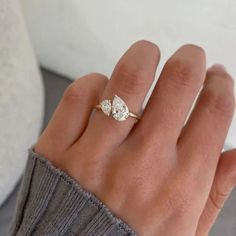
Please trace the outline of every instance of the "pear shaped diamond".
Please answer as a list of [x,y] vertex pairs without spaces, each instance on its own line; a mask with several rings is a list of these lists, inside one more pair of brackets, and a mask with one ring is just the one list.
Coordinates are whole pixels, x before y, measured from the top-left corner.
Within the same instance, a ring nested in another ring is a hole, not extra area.
[[111,101],[109,100],[104,100],[100,103],[101,109],[104,113],[105,115],[109,116],[111,112],[112,104],[111,106]]
[[116,94],[115,96],[112,103],[112,114],[113,118],[117,120],[118,121],[123,121],[127,119],[129,115],[129,110],[127,106],[123,100],[119,97]]

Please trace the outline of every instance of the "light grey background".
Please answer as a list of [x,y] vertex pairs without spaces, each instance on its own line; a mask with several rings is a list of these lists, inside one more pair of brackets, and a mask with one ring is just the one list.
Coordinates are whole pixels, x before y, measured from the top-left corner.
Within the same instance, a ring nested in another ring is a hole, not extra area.
[[[65,89],[71,82],[71,81],[63,77],[44,70],[43,73],[46,94],[45,107],[44,128],[48,122],[60,99]],[[234,192],[229,200],[226,204],[211,233],[210,236],[236,236],[236,190]],[[16,194],[18,189],[18,185],[15,190],[9,198],[1,208],[0,206],[0,236],[8,236],[8,228],[13,216],[16,199]]]
[[[236,58],[236,0],[230,0],[225,1],[219,0],[199,0],[195,1],[181,0],[176,1],[170,0],[131,0],[127,1],[105,0],[96,1],[86,0],[73,0],[69,1],[47,0],[20,0],[25,18],[38,60],[41,65],[60,74],[66,75],[72,78],[76,78],[93,71],[99,72],[105,74],[109,77],[118,59],[131,44],[138,40],[143,39],[149,40],[155,42],[161,48],[161,60],[157,70],[156,78],[157,78],[164,63],[177,48],[186,43],[191,43],[200,45],[205,49],[207,56],[207,65],[209,66],[215,63],[223,63],[231,74],[236,78],[236,68],[235,64]],[[227,143],[232,146],[236,146],[236,114],[227,138]]]

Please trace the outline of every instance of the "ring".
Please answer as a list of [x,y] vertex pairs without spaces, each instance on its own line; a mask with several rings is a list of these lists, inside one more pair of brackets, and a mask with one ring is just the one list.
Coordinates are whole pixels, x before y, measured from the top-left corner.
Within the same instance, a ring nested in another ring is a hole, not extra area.
[[140,120],[141,118],[140,116],[130,112],[128,107],[126,104],[119,96],[115,95],[112,101],[110,100],[103,100],[100,104],[95,106],[96,109],[101,110],[102,110],[105,115],[108,116],[112,115],[113,118],[118,121],[124,121],[129,117],[136,119],[136,121]]

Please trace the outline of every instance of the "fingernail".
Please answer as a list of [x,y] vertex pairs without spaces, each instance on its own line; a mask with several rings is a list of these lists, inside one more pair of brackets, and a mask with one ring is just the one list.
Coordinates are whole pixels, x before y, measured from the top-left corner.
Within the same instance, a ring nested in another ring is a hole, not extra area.
[[224,65],[220,64],[215,64],[211,66],[211,69],[222,70],[227,71],[226,67]]

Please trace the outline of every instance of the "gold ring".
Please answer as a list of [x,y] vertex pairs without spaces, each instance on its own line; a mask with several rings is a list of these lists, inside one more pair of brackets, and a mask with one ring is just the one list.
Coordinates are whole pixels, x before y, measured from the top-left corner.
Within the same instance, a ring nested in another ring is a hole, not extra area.
[[112,116],[113,118],[118,121],[124,121],[129,117],[136,119],[136,121],[140,120],[141,118],[140,116],[135,114],[132,112],[130,112],[128,107],[126,104],[119,96],[115,95],[112,101],[110,100],[103,100],[100,104],[95,106],[96,109],[103,111],[103,113],[107,116],[113,115]]

